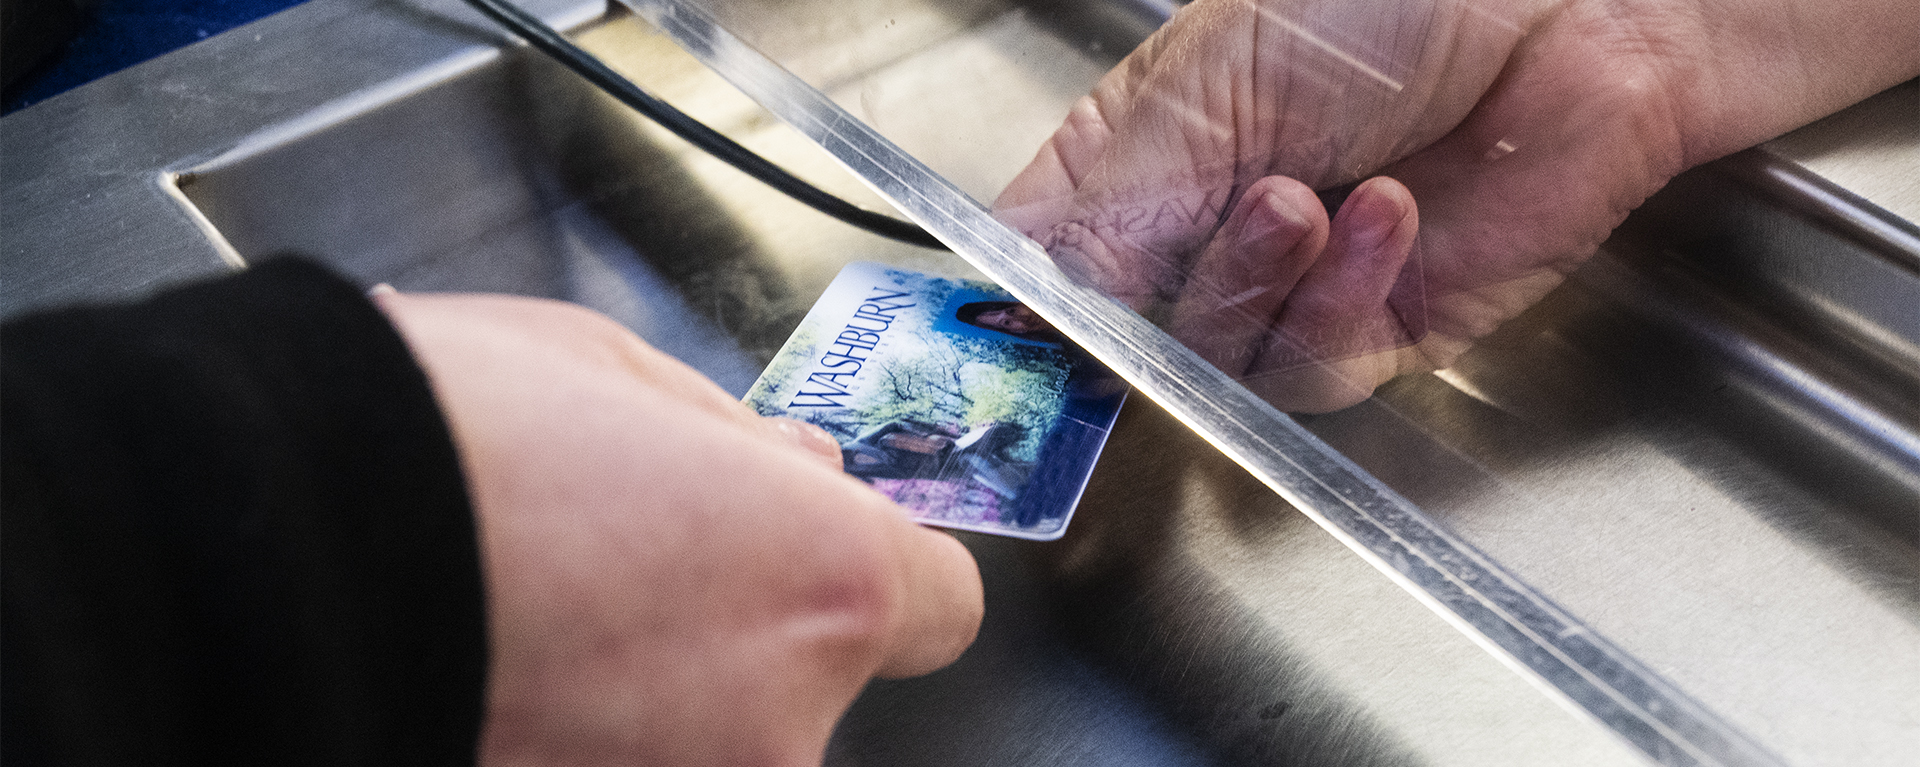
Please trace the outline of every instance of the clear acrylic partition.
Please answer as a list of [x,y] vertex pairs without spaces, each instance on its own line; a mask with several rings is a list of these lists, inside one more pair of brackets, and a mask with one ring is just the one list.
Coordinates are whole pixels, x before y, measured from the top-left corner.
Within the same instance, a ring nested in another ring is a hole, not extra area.
[[[1000,281],[1137,386],[1066,539],[1051,544],[967,538],[996,594],[982,640],[954,673],[868,689],[838,741],[895,751],[828,754],[834,765],[1197,763],[1132,747],[1177,729],[1229,763],[1536,765],[1696,764],[1909,765],[1920,746],[1920,311],[1920,233],[1918,192],[1920,83],[1909,82],[1835,118],[1674,180],[1582,263],[1556,259],[1614,226],[1573,216],[1610,192],[1587,168],[1632,160],[1624,147],[1576,151],[1624,116],[1562,97],[1604,73],[1572,66],[1544,90],[1502,67],[1526,20],[1506,8],[1554,9],[1555,0],[1205,0],[1142,68],[1031,166],[1081,98],[1176,11],[1164,0],[621,0],[673,25],[588,0],[520,0],[645,87],[816,184],[877,211],[890,205],[839,165],[859,169],[968,257],[896,243],[831,221],[689,147],[504,34],[458,0],[320,0],[7,116],[8,234],[22,244],[0,285],[6,308],[136,290],[286,250],[319,254],[348,275],[405,289],[502,291],[569,299],[605,312],[737,394],[744,392],[842,266],[857,259]],[[1354,186],[1383,167],[1414,190],[1418,235],[1393,186]],[[723,82],[707,64],[741,75],[796,130]],[[1510,95],[1453,132],[1488,82]],[[920,705],[913,727],[890,728],[875,710]],[[755,67],[756,50],[800,76],[796,85]],[[1876,177],[1904,198],[1832,179]],[[1447,368],[1373,381],[1433,358]],[[1316,217],[1337,210],[1325,244]]]
[[[1165,39],[1158,66],[1107,85],[1123,92],[1049,143],[1080,99],[1176,9],[1164,1],[807,0],[710,3],[702,6],[725,27],[1043,247],[1066,279],[1111,299],[1079,308],[1149,320],[1191,354],[1116,360],[1140,381],[1164,376],[1151,395],[1460,627],[1661,764],[1894,764],[1911,757],[1920,715],[1920,490],[1912,338],[1894,310],[1915,278],[1865,247],[1806,257],[1835,285],[1879,285],[1850,307],[1793,306],[1677,250],[1679,220],[1738,194],[1685,178],[1577,272],[1562,256],[1596,224],[1558,210],[1592,204],[1603,189],[1537,183],[1520,199],[1489,168],[1589,161],[1566,149],[1616,116],[1519,108],[1467,131],[1452,131],[1481,91],[1498,73],[1524,19],[1485,3],[1217,3],[1215,31]],[[1177,552],[1208,589],[1255,606],[1278,579],[1238,567],[1273,541],[1187,519],[1148,543],[1087,532],[1078,564]],[[767,142],[803,142],[734,93],[662,94]],[[874,240],[843,256],[970,276],[973,267],[957,258]],[[1391,189],[1354,186],[1384,168],[1438,201],[1420,209],[1418,237]],[[843,260],[832,255],[782,264],[802,298],[824,286]],[[1124,323],[1065,317],[1043,310],[1075,336],[1128,333]],[[886,207],[822,164],[803,173],[878,210]],[[1333,411],[1291,419],[1235,404],[1227,379],[1283,411]],[[1447,370],[1396,377],[1355,405],[1382,372],[1447,358]],[[1310,226],[1321,205],[1357,222],[1327,230]],[[1220,621],[1173,605],[1152,622]],[[1516,241],[1525,232],[1555,232],[1554,242]],[[1194,359],[1214,364],[1203,372],[1176,370]]]

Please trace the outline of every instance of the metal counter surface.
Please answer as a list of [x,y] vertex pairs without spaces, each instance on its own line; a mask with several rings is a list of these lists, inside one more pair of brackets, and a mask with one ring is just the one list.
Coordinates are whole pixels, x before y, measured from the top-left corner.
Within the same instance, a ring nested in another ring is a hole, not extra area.
[[[1901,765],[1920,738],[1920,450],[1920,330],[1920,274],[1900,262],[1901,211],[1912,210],[1916,142],[1899,134],[1912,82],[1868,105],[1675,184],[1565,288],[1445,373],[1398,380],[1359,408],[1304,420],[1311,429],[1792,764]],[[71,299],[130,295],[286,248],[319,253],[355,277],[412,290],[494,290],[568,298],[604,311],[741,393],[842,263],[858,259],[966,275],[958,259],[881,240],[821,218],[684,146],[524,51],[500,52],[498,33],[454,0],[317,0],[0,119],[0,305],[7,313]],[[922,679],[875,683],[849,714],[829,751],[829,764],[1227,764],[1588,765],[1643,763],[1641,757],[1534,688],[1155,408],[1131,405],[1066,541],[1044,545],[967,536],[988,580],[989,613],[981,641],[956,666]],[[793,1],[772,12],[752,3],[719,3],[727,22],[977,197],[990,198],[1101,73],[1154,23],[1151,5]],[[670,101],[838,194],[881,207],[856,181],[640,24],[592,2],[527,2]],[[1843,188],[1866,232],[1826,220],[1800,194],[1749,191],[1767,173]]]

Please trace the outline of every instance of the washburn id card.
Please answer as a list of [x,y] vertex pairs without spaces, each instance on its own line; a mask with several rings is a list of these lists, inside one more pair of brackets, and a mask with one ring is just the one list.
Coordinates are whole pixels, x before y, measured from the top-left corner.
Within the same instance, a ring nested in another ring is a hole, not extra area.
[[1123,382],[992,283],[944,278],[862,262],[846,265],[745,397],[745,403],[763,415],[797,418],[821,426],[841,443],[844,470],[883,492],[926,524],[1041,540],[1061,537],[1126,394]]

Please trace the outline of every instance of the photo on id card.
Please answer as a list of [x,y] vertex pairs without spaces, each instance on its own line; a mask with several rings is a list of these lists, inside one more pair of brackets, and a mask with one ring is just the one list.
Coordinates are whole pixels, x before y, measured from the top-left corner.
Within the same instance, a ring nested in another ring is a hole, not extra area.
[[939,277],[861,261],[845,266],[744,399],[759,414],[803,419],[827,430],[841,445],[843,468],[909,510],[924,524],[1048,541],[1062,535],[1126,394],[1125,384],[1031,311],[992,283]]

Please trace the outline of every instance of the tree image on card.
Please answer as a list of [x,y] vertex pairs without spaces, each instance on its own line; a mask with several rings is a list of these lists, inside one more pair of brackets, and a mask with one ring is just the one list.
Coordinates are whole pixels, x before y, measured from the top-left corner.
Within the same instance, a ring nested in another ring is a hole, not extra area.
[[842,270],[746,396],[745,403],[763,415],[797,418],[821,426],[841,444],[844,469],[907,509],[926,524],[1037,539],[1060,537],[1126,393],[1125,385],[1028,308],[991,283],[941,277],[861,262]]

